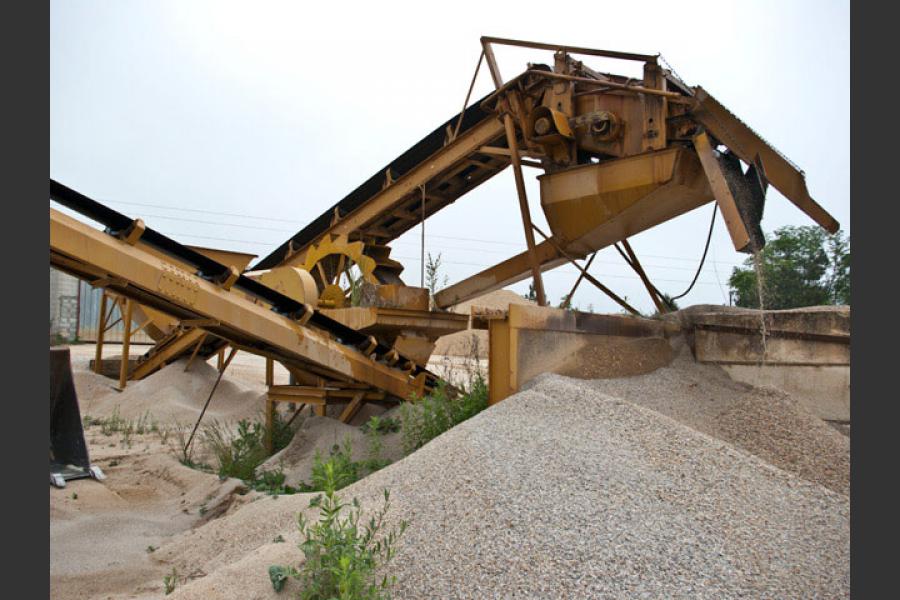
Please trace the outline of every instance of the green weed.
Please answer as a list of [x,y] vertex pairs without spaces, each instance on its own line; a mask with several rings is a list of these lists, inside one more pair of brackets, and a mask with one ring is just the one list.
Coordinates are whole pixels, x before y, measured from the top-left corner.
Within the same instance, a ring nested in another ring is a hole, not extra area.
[[401,407],[401,424],[403,449],[405,454],[409,454],[444,432],[484,410],[488,405],[488,391],[486,383],[480,374],[476,374],[470,383],[469,390],[454,397],[450,396],[447,384],[441,380],[433,392],[419,401],[412,403],[404,403]]
[[164,576],[163,580],[165,595],[169,595],[175,590],[177,582],[177,570],[173,566],[171,573],[165,576]]
[[[389,588],[395,583],[396,577],[384,575],[380,581],[374,576],[377,569],[391,560],[395,553],[395,544],[408,526],[403,520],[398,528],[380,536],[385,516],[390,507],[389,491],[384,490],[384,506],[365,524],[360,526],[361,505],[355,497],[350,504],[344,502],[335,492],[342,480],[335,468],[335,461],[330,460],[323,463],[321,475],[325,493],[310,500],[309,508],[319,508],[318,521],[309,521],[302,514],[298,515],[298,527],[304,540],[299,546],[306,559],[300,567],[275,565],[269,567],[268,572],[274,591],[281,592],[288,578],[298,579],[301,584],[300,599],[305,600],[322,600],[336,598],[377,600],[388,597]],[[342,514],[349,506],[349,512]]]

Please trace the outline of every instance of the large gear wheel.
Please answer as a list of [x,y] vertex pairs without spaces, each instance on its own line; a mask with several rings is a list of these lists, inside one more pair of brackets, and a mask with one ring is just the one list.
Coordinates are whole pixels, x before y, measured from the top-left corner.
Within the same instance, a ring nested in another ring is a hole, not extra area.
[[378,281],[374,273],[376,266],[375,260],[364,254],[365,245],[362,241],[349,242],[343,237],[332,238],[328,236],[308,250],[303,268],[314,277],[319,294],[318,306],[322,308],[342,308],[351,306],[354,296],[353,292],[363,282],[376,286]]

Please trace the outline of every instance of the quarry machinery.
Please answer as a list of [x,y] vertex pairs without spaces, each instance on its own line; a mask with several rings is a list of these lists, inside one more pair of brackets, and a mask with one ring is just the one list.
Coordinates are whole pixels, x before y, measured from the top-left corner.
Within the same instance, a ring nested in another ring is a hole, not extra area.
[[[569,262],[589,281],[630,312],[636,311],[578,263],[608,246],[621,244],[626,262],[638,273],[660,312],[667,308],[627,241],[632,236],[715,200],[737,251],[754,252],[765,243],[760,226],[768,185],[773,187],[830,233],[838,230],[838,222],[810,197],[803,172],[701,87],[687,85],[658,56],[484,37],[477,67],[460,113],[450,118],[250,268],[227,263],[180,244],[51,180],[51,198],[104,224],[103,234],[51,209],[51,263],[135,302],[135,308],[158,326],[146,327],[158,344],[140,358],[130,377],[143,377],[180,356],[208,356],[228,343],[283,363],[292,374],[292,386],[269,386],[275,400],[302,398],[319,407],[333,400],[353,407],[372,398],[404,398],[428,390],[435,380],[425,367],[438,337],[467,327],[468,317],[445,311],[448,307],[531,277],[540,306],[546,305],[541,272]],[[436,293],[404,284],[402,264],[391,258],[390,243],[508,167],[512,167],[526,250]],[[515,78],[503,80],[494,53],[497,44],[552,52],[552,64],[531,64]],[[550,229],[546,233],[531,221],[522,168],[539,169],[541,205]],[[575,56],[623,60],[641,65],[642,76],[632,77],[594,70]],[[471,92],[482,64],[487,64],[495,90],[470,104]]]

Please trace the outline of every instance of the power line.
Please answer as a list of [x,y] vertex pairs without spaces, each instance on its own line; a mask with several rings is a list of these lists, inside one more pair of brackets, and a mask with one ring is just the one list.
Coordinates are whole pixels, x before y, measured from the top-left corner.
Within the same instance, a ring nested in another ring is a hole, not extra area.
[[[189,212],[269,221],[283,223],[293,223],[304,224],[307,222],[291,219],[255,216],[241,213],[235,213],[187,208],[165,205],[120,201],[104,200],[110,204],[119,204],[139,206]],[[197,220],[168,216],[147,214],[148,217],[199,223],[213,225],[263,230],[291,234],[293,230],[259,227],[242,224]],[[430,234],[430,238],[498,245],[521,248],[522,244],[513,242],[476,238]],[[665,255],[643,254],[644,257],[672,260],[695,262],[695,258]],[[484,249],[471,249],[456,247],[447,247],[445,248],[467,251],[478,251],[496,253],[501,252]],[[742,266],[742,264],[728,261],[707,261],[730,266]],[[251,243],[260,243],[269,246],[276,246],[280,244],[264,242],[247,242]],[[395,242],[394,244],[407,244],[407,242]]]
[[265,217],[240,213],[233,213],[181,207],[175,206],[113,200],[102,200],[102,202],[109,204],[115,204],[139,206],[162,209],[197,213],[208,214],[219,216],[227,216],[277,222],[291,222],[300,224],[304,224],[303,221],[281,218],[269,217]]
[[[268,245],[275,245],[245,240],[240,240],[183,233],[171,233],[174,235],[202,239],[240,243]],[[472,266],[484,268],[494,266],[490,264],[465,262],[457,261],[443,261],[443,264],[451,264],[461,266]],[[610,274],[598,274],[597,277],[610,278],[640,280],[635,276]],[[562,269],[554,269],[544,273],[556,274],[577,275],[577,271]],[[396,256],[395,258],[418,263],[419,257]],[[688,283],[688,280],[658,279],[660,281],[675,283]],[[698,283],[706,285],[717,285],[713,282],[699,281]]]

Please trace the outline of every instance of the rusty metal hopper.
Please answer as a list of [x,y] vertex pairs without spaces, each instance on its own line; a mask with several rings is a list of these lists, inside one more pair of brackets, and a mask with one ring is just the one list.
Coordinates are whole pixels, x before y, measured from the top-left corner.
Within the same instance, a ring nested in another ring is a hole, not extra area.
[[686,148],[675,148],[608,162],[579,166],[540,177],[541,203],[552,232],[570,254],[581,256],[631,236],[713,200],[713,195],[696,153]]

